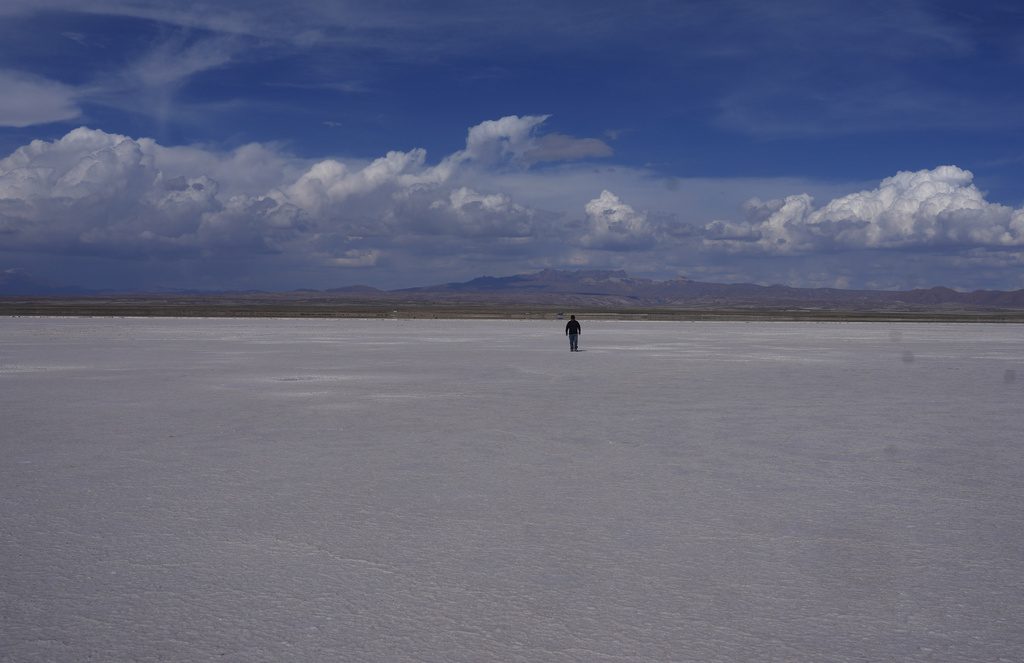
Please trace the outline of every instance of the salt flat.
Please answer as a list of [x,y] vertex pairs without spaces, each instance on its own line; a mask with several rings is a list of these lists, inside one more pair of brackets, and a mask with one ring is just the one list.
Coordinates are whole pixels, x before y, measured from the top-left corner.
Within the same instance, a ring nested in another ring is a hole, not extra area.
[[561,322],[360,320],[42,319],[0,319],[0,661],[1024,661],[1024,327],[1015,325],[585,322],[580,353],[569,353]]

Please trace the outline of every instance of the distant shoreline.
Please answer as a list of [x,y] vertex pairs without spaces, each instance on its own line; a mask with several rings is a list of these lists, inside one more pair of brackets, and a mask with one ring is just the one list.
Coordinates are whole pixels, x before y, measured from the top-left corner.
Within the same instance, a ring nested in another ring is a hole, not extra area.
[[656,307],[602,308],[573,305],[483,304],[475,305],[414,302],[322,302],[252,301],[229,299],[177,298],[155,299],[133,298],[33,299],[9,297],[0,299],[0,317],[155,317],[210,318],[412,319],[559,320],[571,313],[582,319],[599,320],[847,322],[919,322],[1024,323],[1024,310],[870,310],[747,308],[662,308]]

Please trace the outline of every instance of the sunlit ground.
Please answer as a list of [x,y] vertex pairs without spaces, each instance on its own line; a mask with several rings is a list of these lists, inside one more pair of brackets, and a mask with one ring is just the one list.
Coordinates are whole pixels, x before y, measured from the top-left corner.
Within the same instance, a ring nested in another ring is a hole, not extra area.
[[1024,446],[1024,326],[1010,325],[584,322],[580,353],[570,353],[561,322],[0,318],[0,608],[0,661],[205,661],[1018,661],[1024,659]]

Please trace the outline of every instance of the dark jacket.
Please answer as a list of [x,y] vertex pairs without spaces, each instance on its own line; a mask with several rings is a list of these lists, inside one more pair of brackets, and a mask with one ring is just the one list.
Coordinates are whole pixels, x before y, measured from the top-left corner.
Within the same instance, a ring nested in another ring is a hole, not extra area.
[[581,327],[580,323],[576,320],[570,320],[566,326],[566,334],[581,334]]

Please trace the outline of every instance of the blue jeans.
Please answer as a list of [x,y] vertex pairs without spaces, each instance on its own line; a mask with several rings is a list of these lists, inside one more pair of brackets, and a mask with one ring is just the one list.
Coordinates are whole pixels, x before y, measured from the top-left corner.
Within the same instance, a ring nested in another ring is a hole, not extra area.
[[570,349],[574,351],[578,349],[578,340],[579,334],[569,334]]

